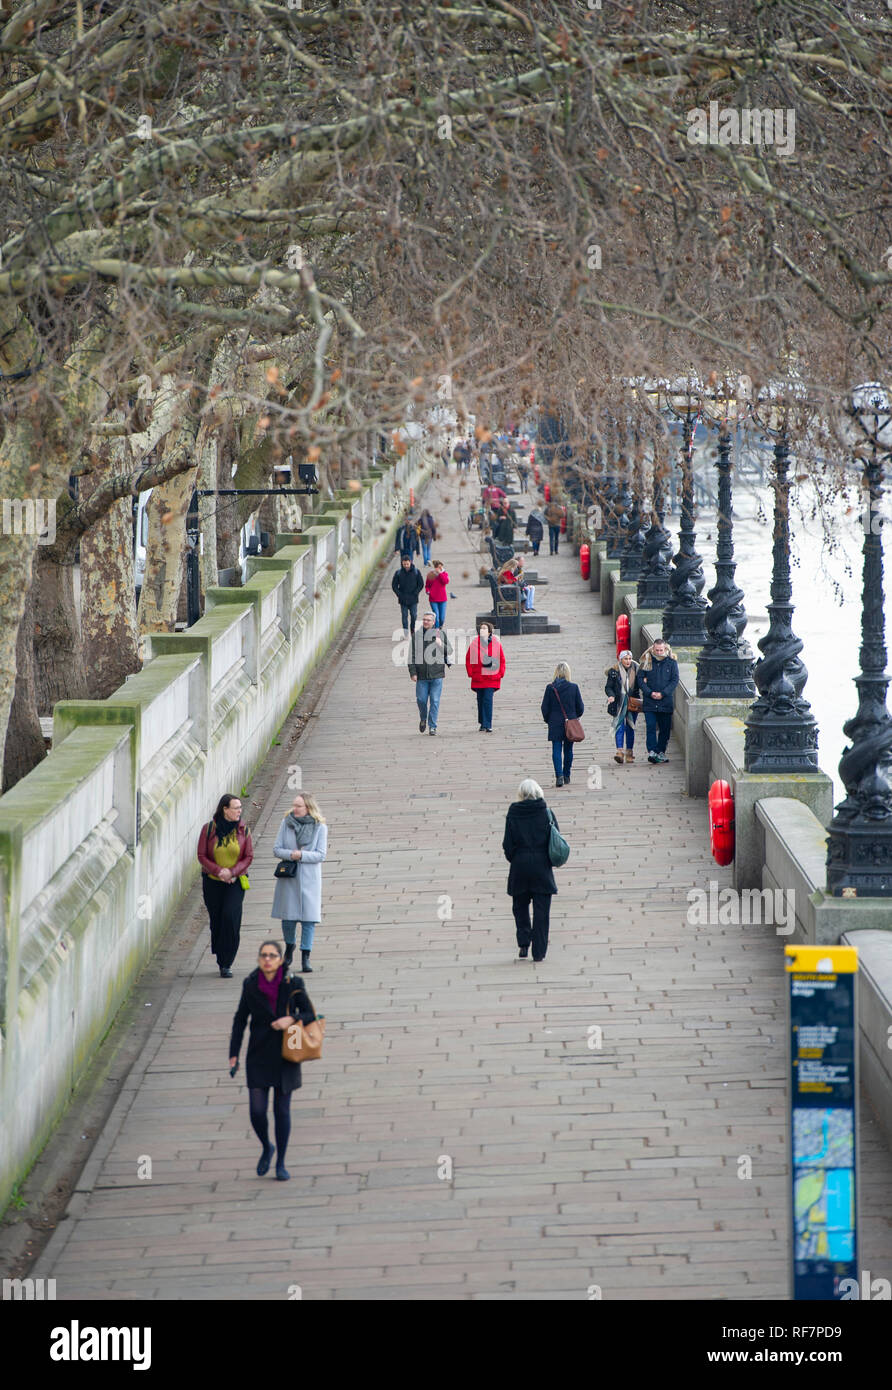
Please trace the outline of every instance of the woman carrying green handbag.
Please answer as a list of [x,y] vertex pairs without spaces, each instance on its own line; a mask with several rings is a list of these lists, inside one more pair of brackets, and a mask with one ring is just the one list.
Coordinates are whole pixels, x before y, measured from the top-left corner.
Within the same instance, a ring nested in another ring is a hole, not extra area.
[[503,850],[510,864],[507,890],[512,899],[519,959],[528,959],[531,945],[533,961],[542,961],[547,953],[551,897],[558,891],[552,866],[564,864],[569,855],[569,847],[560,833],[556,818],[545,802],[543,789],[531,778],[520,783],[517,801],[511,804],[506,817]]
[[212,952],[216,958],[220,977],[232,978],[231,967],[238,951],[244,894],[248,886],[247,871],[253,859],[253,848],[250,832],[241,820],[242,805],[239,796],[227,793],[219,801],[212,820],[202,828],[197,849],[198,858],[202,869],[203,896],[209,916]]

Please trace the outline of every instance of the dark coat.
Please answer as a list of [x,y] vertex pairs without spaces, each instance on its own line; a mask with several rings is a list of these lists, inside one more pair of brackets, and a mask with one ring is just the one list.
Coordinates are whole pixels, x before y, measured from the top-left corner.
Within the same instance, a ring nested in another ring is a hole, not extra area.
[[525,531],[533,543],[541,542],[544,532],[543,523],[536,517],[531,515],[528,519],[526,524]]
[[[584,706],[578,685],[562,678],[547,686],[541,706],[542,718],[548,722],[548,741],[565,740],[565,718],[580,718],[584,712]],[[564,707],[562,713],[557,696]]]
[[547,806],[543,799],[517,801],[511,804],[507,812],[503,844],[504,853],[510,864],[507,888],[508,894],[515,896],[525,893],[555,894],[558,890],[548,852],[551,823]]
[[250,1016],[250,1031],[246,1059],[246,1082],[249,1087],[263,1087],[274,1086],[289,1093],[301,1086],[301,1064],[284,1061],[281,1054],[283,1033],[271,1027],[273,1020],[288,1014],[304,1023],[312,1021],[316,1015],[301,978],[284,973],[280,983],[276,1014],[271,1013],[268,1000],[258,986],[259,966],[243,982],[241,998],[234,1016],[228,1056],[235,1057],[239,1055],[245,1027]]
[[401,604],[410,605],[417,603],[419,594],[424,589],[424,583],[421,573],[413,564],[408,571],[403,570],[402,562],[392,579],[392,590]]
[[395,539],[394,550],[402,554],[407,553],[411,554],[419,553],[421,548],[417,526],[413,523],[405,523],[398,528]]
[[[671,713],[674,708],[674,692],[679,680],[679,670],[677,661],[670,654],[660,661],[650,657],[651,664],[646,665],[649,659],[646,655],[639,668],[638,684],[643,696],[643,707],[645,712],[654,712]],[[662,698],[656,701],[651,698],[653,690],[661,692]]]
[[[606,680],[604,689],[610,700],[607,711],[611,715],[615,715],[618,707],[616,702],[620,699],[622,687],[619,672],[619,658],[613,665],[605,669]],[[637,679],[639,664],[633,661],[630,668],[631,675],[628,692],[630,696],[640,695]],[[631,714],[627,716],[634,722],[637,718],[637,714]]]
[[422,680],[443,679],[446,667],[453,664],[453,649],[444,631],[435,627],[426,630],[422,627],[416,627],[411,641],[408,667],[409,675]]
[[501,544],[512,545],[514,537],[514,528],[511,520],[508,515],[502,515],[495,530],[495,539]]

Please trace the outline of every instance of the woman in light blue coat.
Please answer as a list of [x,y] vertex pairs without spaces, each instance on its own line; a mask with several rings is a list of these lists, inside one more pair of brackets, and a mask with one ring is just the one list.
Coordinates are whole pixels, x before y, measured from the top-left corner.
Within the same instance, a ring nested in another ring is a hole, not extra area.
[[327,850],[327,825],[315,799],[309,792],[296,793],[291,811],[282,822],[274,848],[274,854],[280,861],[297,861],[296,874],[286,877],[277,876],[271,915],[281,921],[286,948],[284,963],[286,971],[290,965],[296,944],[296,926],[301,922],[301,937],[302,973],[312,972],[310,957],[316,925],[321,918],[322,866]]

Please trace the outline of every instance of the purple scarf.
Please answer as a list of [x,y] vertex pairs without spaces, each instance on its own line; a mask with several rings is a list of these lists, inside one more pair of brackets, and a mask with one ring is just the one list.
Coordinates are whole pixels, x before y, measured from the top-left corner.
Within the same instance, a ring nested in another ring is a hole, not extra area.
[[277,1003],[279,988],[285,969],[280,965],[275,975],[269,981],[260,969],[258,973],[258,986],[261,993],[268,1000],[270,1009],[275,1018],[277,1014]]

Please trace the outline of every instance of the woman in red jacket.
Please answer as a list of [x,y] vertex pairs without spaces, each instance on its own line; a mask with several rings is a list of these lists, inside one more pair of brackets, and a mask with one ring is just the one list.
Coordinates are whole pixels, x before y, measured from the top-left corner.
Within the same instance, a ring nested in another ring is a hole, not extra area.
[[471,687],[477,697],[479,732],[492,732],[493,697],[495,690],[499,689],[506,669],[505,654],[500,642],[494,635],[492,626],[487,621],[479,625],[478,636],[470,643],[466,657],[466,670],[471,679]]
[[425,582],[425,587],[435,618],[435,627],[443,628],[445,624],[446,607],[448,596],[449,575],[444,566],[442,561],[435,559],[432,563],[432,571],[428,573]]
[[232,978],[231,966],[238,951],[247,870],[253,860],[253,847],[249,830],[241,821],[242,804],[238,796],[227,794],[220,799],[211,822],[202,828],[197,851],[202,870],[203,897],[209,914],[212,952],[218,961],[220,977]]

